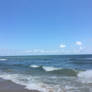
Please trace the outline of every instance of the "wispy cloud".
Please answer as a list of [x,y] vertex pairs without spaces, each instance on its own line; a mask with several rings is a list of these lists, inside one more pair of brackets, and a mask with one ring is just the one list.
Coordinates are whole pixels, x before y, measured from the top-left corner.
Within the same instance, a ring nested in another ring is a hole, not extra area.
[[64,44],[60,44],[60,48],[65,48],[67,46]]
[[37,54],[52,54],[50,53],[54,54],[52,53],[58,53],[60,51],[58,50],[48,50],[38,49],[35,49],[31,50],[27,50],[23,51],[26,53]]
[[56,54],[78,54],[83,53],[92,52],[92,51],[88,50],[90,51],[87,51],[85,46],[84,45],[82,41],[77,41],[73,44],[69,44],[71,45],[66,44],[68,45],[64,44],[60,44],[58,48],[58,49],[49,50],[47,49],[36,49],[22,50],[8,49],[0,49],[0,56],[4,56],[9,55],[7,56],[16,55],[49,55],[53,54],[51,55]]
[[76,51],[82,52],[84,48],[83,49],[83,45],[82,41],[76,41],[75,43],[79,48],[80,49]]
[[76,41],[76,45],[81,46],[82,46],[82,42],[80,41]]

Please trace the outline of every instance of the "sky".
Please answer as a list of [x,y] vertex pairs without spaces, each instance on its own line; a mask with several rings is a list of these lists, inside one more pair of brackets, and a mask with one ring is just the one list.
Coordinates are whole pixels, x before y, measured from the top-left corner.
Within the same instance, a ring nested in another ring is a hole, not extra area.
[[92,0],[0,0],[0,55],[30,55],[57,54],[92,54]]

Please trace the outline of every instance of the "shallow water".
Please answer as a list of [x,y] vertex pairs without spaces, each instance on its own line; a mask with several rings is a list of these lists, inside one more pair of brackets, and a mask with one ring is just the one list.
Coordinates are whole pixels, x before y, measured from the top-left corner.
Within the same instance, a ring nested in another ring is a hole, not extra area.
[[42,92],[92,92],[92,55],[51,55],[53,56],[49,55],[51,56],[18,56],[4,57],[0,57],[0,77],[7,80],[12,80],[12,81],[21,85],[24,85],[26,89],[34,89],[38,90]]

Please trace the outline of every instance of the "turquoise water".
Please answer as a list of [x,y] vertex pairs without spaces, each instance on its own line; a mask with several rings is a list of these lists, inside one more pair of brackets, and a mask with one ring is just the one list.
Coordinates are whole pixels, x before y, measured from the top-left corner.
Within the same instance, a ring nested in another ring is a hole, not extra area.
[[26,89],[30,89],[28,90],[34,89],[38,90],[42,92],[92,92],[92,55],[51,55],[47,56],[10,56],[4,57],[6,56],[0,57],[0,77],[7,80],[10,80],[18,84],[23,85],[24,85]]

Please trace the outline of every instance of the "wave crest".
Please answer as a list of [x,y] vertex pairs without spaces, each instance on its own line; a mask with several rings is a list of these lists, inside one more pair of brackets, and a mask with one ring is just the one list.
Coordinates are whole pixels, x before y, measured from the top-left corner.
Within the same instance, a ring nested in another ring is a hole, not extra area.
[[42,66],[32,65],[29,67],[40,70],[45,72],[45,73],[58,75],[63,76],[61,75],[68,76],[77,76],[78,71],[73,69],[67,69],[54,67],[46,66]]
[[48,72],[51,71],[60,70],[61,68],[50,67],[44,66],[43,65],[43,69]]
[[3,58],[1,59],[0,60],[0,61],[4,61],[8,60]]
[[35,68],[39,68],[41,66],[37,65],[30,65],[30,67]]

